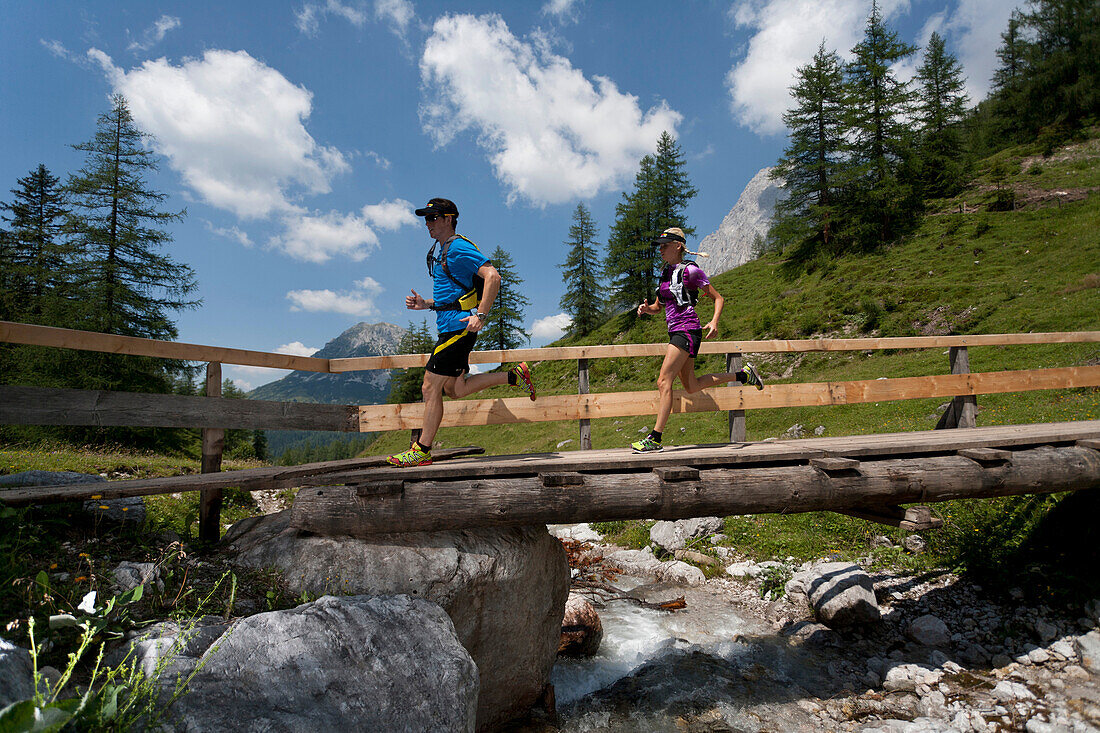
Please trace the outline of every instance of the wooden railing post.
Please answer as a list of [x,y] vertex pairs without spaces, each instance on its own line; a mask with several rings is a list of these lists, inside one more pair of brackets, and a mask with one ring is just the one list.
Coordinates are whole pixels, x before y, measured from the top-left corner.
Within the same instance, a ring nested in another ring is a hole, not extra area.
[[[200,496],[199,526],[199,536],[202,541],[214,543],[220,539],[220,511],[222,500],[222,489],[203,489]],[[202,457],[201,470],[203,474],[221,472],[221,467],[225,430],[221,428],[204,427],[201,432],[202,436]],[[221,397],[221,364],[217,362],[209,362],[207,366],[205,391],[207,397]]]
[[[744,410],[730,410],[728,413],[729,442],[734,443],[746,442],[746,423]],[[726,353],[726,372],[732,372],[739,371],[742,367],[742,357],[741,353]]]
[[[936,429],[965,428],[972,428],[976,426],[976,397],[972,395],[954,396],[936,426]],[[957,347],[951,346],[949,350],[949,358],[952,374],[966,374],[970,373],[967,347]]]
[[[578,394],[584,395],[589,393],[590,386],[589,383],[588,359],[582,358],[578,360]],[[591,450],[591,433],[590,420],[586,418],[579,419],[579,438],[581,450]]]

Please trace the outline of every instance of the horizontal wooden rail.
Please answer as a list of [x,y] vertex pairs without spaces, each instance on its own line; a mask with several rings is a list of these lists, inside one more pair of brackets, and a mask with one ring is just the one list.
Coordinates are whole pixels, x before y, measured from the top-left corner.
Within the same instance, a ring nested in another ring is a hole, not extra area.
[[[833,405],[1052,389],[1100,386],[1100,365],[1033,370],[978,373],[837,382],[780,384],[768,385],[764,391],[740,387],[713,388],[691,395],[679,390],[673,392],[673,412],[691,412]],[[445,404],[442,427],[605,418],[655,414],[658,402],[658,391],[650,391],[544,396],[533,402],[526,398],[511,398],[449,401]],[[359,419],[361,431],[405,430],[420,427],[423,417],[424,403],[359,406]]]
[[[326,373],[417,367],[426,364],[428,354],[417,354],[329,359],[131,337],[19,323],[0,321],[0,342],[185,360],[213,362]],[[704,342],[700,353],[774,353],[937,348],[979,346],[1100,342],[1100,331],[994,334],[917,337],[735,341]],[[489,364],[518,361],[541,361],[662,356],[668,344],[621,344],[483,351],[471,352],[470,363]]]
[[[929,348],[1100,342],[1100,331],[1010,334],[991,334],[919,337],[734,341],[703,342],[700,349],[702,354],[729,353],[776,353]],[[662,357],[667,351],[667,343],[650,344],[623,344],[484,351],[475,351],[470,354],[470,363],[489,364],[522,361],[545,361],[610,358]],[[330,371],[334,373],[367,369],[390,369],[425,366],[429,354],[396,355],[330,359]]]
[[10,322],[0,320],[0,342],[66,348],[81,350],[192,361],[204,361],[327,373],[330,369],[328,359],[157,340]]
[[360,430],[357,406],[233,399],[160,394],[115,392],[0,385],[0,424],[109,426],[319,430],[356,432]]

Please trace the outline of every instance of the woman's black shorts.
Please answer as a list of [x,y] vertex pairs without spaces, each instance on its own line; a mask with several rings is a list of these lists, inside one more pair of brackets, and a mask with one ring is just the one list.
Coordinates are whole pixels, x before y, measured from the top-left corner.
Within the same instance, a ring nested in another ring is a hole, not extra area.
[[681,331],[669,332],[669,343],[688,353],[691,358],[696,358],[702,339],[702,329],[695,329],[688,331]]
[[468,359],[476,340],[477,334],[464,329],[457,331],[447,332],[439,335],[436,345],[426,365],[426,370],[431,373],[449,377],[457,377],[470,370]]

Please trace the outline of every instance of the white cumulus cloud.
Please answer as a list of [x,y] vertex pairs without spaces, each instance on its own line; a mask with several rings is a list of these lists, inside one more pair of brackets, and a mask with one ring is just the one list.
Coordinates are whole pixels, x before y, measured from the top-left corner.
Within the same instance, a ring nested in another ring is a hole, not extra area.
[[323,3],[305,3],[295,14],[296,25],[299,31],[308,36],[317,36],[322,20],[331,15],[342,18],[356,27],[363,27],[372,15],[376,20],[386,23],[395,35],[404,39],[410,25],[415,18],[415,8],[410,0],[375,0],[373,4],[373,12],[368,12],[366,2],[346,3],[336,0],[327,0]]
[[280,346],[275,349],[275,353],[297,356],[311,356],[320,349],[308,346],[299,341],[295,341]]
[[[288,370],[264,367],[226,364],[224,370],[225,376],[233,381],[239,389],[248,392],[260,385],[282,378],[290,373]],[[295,341],[290,343],[281,345],[274,349],[275,353],[286,354],[296,356],[311,356],[320,349],[304,345],[301,341]]]
[[[730,16],[736,26],[751,29],[752,34],[742,59],[731,68],[726,78],[734,119],[761,135],[776,134],[784,131],[782,115],[792,105],[788,90],[794,84],[797,67],[810,63],[820,43],[848,60],[852,47],[862,40],[870,7],[868,0],[749,0],[731,5]],[[923,45],[933,30],[938,31],[962,65],[972,103],[976,103],[989,92],[989,79],[997,62],[995,52],[1012,10],[1023,3],[1000,0],[958,0],[957,4],[932,15],[924,25],[920,38],[900,40]],[[887,24],[911,10],[910,0],[879,0],[878,7]],[[902,80],[910,78],[920,62],[923,47],[894,70]]]
[[270,246],[300,260],[323,263],[335,256],[343,256],[359,262],[378,246],[379,238],[375,229],[392,231],[407,225],[416,225],[418,221],[412,212],[413,206],[407,201],[400,199],[363,206],[358,215],[332,211],[325,213],[296,212],[283,218],[284,232],[268,240]]
[[566,58],[551,53],[546,44],[516,39],[500,16],[449,15],[437,20],[419,63],[425,91],[421,112],[422,126],[438,145],[445,145],[462,132],[472,129],[479,144],[487,151],[497,176],[510,190],[509,202],[521,197],[539,206],[588,197],[613,188],[635,171],[640,157],[653,150],[662,130],[674,134],[682,116],[663,102],[643,112],[635,96],[620,91],[612,80],[597,76],[590,80]]
[[319,145],[304,127],[312,108],[312,93],[243,51],[207,50],[201,59],[191,58],[176,66],[164,58],[146,62],[128,72],[118,67],[102,52],[92,48],[87,54],[104,68],[116,92],[123,94],[139,127],[155,136],[155,147],[203,201],[244,218],[260,218],[299,210],[290,197],[299,193],[328,194],[333,177],[351,169],[343,154],[335,148]]
[[353,288],[347,291],[336,292],[328,289],[314,290],[309,289],[289,291],[286,296],[291,302],[291,311],[329,312],[338,313],[359,317],[370,317],[378,313],[374,301],[376,296],[385,290],[380,284],[371,278],[367,277],[354,283]]
[[564,313],[549,316],[536,320],[531,327],[531,334],[534,339],[543,339],[549,341],[553,341],[562,336],[572,323],[571,317]]

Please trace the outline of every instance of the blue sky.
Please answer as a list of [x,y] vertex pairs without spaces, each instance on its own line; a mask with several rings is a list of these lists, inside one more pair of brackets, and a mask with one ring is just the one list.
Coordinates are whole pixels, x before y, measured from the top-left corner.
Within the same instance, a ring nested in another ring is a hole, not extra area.
[[[196,271],[202,307],[179,314],[180,341],[308,355],[357,321],[406,324],[425,315],[403,309],[408,289],[430,290],[423,255],[431,242],[412,210],[436,195],[453,199],[462,211],[458,230],[489,251],[499,245],[510,252],[531,303],[526,315],[537,346],[560,335],[564,244],[577,202],[588,205],[605,238],[616,204],[663,129],[676,135],[698,194],[687,213],[700,238],[715,230],[753,174],[777,160],[785,144],[782,116],[796,67],[809,61],[821,40],[845,57],[862,35],[871,0],[620,1],[426,2],[419,0],[310,0],[294,2],[0,1],[0,200],[8,201],[16,180],[42,163],[63,179],[83,163],[70,146],[90,139],[112,93],[124,93],[140,128],[154,135],[162,166],[151,182],[186,219],[171,227],[170,254]],[[973,102],[986,95],[1000,35],[1016,2],[1001,0],[881,0],[883,16],[905,41],[921,46],[937,30],[964,66]],[[246,389],[280,377],[284,372],[226,366],[225,373]],[[919,62],[919,53],[897,70],[906,79]]]

